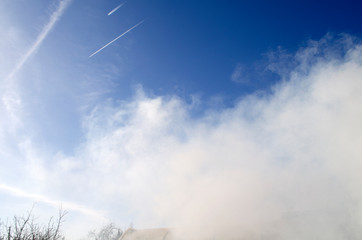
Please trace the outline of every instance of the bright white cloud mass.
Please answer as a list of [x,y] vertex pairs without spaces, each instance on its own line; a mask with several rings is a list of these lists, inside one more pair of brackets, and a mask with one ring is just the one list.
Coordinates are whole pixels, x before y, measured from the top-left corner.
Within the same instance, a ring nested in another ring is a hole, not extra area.
[[[273,86],[270,92],[257,92],[240,98],[233,107],[221,109],[207,109],[201,116],[192,114],[197,106],[173,95],[157,96],[145,94],[141,86],[131,101],[106,101],[97,105],[91,113],[82,117],[84,140],[71,155],[60,152],[53,154],[44,151],[27,135],[18,130],[11,132],[7,130],[10,125],[2,105],[0,126],[1,160],[0,192],[3,199],[15,198],[19,206],[27,206],[35,199],[25,193],[36,193],[49,197],[37,199],[39,205],[48,204],[47,198],[57,199],[61,202],[72,202],[86,206],[89,210],[77,212],[77,207],[70,208],[69,219],[65,225],[76,236],[82,236],[89,226],[96,226],[108,219],[121,224],[133,222],[140,227],[163,226],[191,227],[193,236],[216,234],[271,236],[271,239],[357,239],[362,236],[362,194],[360,190],[362,182],[361,170],[362,142],[362,47],[357,40],[347,35],[335,41],[328,36],[318,41],[312,41],[292,57],[295,67],[283,72],[283,80]],[[272,62],[269,67],[276,70],[284,67],[283,62]],[[20,196],[10,189],[22,189]],[[101,213],[102,217],[92,215],[93,211]],[[25,198],[30,202],[24,202],[16,197]],[[0,210],[5,212],[6,206],[2,205]]]

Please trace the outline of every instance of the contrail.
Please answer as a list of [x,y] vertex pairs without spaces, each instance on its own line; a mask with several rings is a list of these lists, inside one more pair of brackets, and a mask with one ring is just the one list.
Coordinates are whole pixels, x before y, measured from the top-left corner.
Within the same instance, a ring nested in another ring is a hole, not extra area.
[[146,20],[143,20],[141,21],[126,31],[120,35],[104,46],[89,56],[89,58],[90,58],[108,46],[123,36],[129,32],[133,29],[137,27],[145,21]]
[[57,8],[51,15],[48,23],[44,25],[43,29],[37,37],[35,41],[25,53],[17,62],[16,64],[10,72],[5,78],[3,83],[1,84],[0,88],[3,88],[5,90],[3,95],[0,101],[4,104],[6,110],[11,117],[18,123],[20,122],[17,116],[18,115],[17,111],[21,108],[21,99],[18,93],[14,88],[13,83],[14,85],[14,76],[21,70],[23,66],[33,54],[35,54],[37,50],[41,45],[44,40],[53,28],[58,20],[59,20],[72,0],[60,0]]
[[108,13],[108,16],[112,14],[124,5],[126,2],[120,4],[111,11]]
[[52,14],[48,23],[44,26],[42,31],[41,32],[38,36],[36,40],[33,44],[17,63],[16,65],[6,78],[6,81],[11,80],[9,79],[13,78],[26,62],[36,51],[53,28],[56,23],[61,17],[69,4],[72,0],[61,0],[58,7]]
[[0,184],[0,190],[6,191],[12,195],[20,197],[29,199],[33,201],[36,201],[45,203],[51,205],[55,207],[59,207],[61,205],[67,210],[71,210],[79,212],[86,215],[91,216],[97,217],[102,219],[106,219],[105,218],[101,212],[91,209],[85,206],[69,202],[64,202],[47,198],[47,197],[40,195],[28,193],[20,189],[4,184]]

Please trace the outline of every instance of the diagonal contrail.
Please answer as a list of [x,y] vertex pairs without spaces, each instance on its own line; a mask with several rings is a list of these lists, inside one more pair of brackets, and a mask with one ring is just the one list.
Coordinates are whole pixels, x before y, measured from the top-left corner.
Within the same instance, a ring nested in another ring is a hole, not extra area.
[[141,21],[126,31],[120,35],[104,46],[89,56],[89,58],[90,58],[95,55],[99,52],[101,51],[108,46],[123,36],[129,32],[133,29],[137,27],[145,21],[146,20],[143,20]]
[[126,2],[120,4],[108,13],[108,16],[112,14],[124,5]]
[[22,68],[24,64],[28,61],[31,56],[35,54],[37,50],[54,27],[57,22],[61,17],[72,0],[59,0],[59,4],[55,11],[51,15],[49,21],[45,25],[33,44],[29,47],[25,54],[21,56],[4,80],[1,84],[0,89],[5,89],[0,101],[0,105],[3,104],[6,110],[9,115],[15,122],[17,125],[21,122],[17,116],[18,114],[18,110],[21,109],[21,99],[16,89],[14,86],[15,82],[14,77]]
[[59,207],[61,204],[66,210],[70,210],[79,212],[86,215],[91,216],[97,217],[103,219],[105,219],[102,212],[91,209],[85,206],[74,203],[61,201],[52,199],[50,199],[44,196],[26,192],[20,189],[4,184],[0,183],[0,191],[4,191],[7,192],[12,195],[23,198],[29,199],[32,201],[41,202],[55,207]]
[[23,66],[26,62],[36,51],[53,28],[56,23],[61,17],[69,4],[72,0],[61,0],[58,7],[52,14],[50,18],[48,23],[44,26],[42,31],[41,32],[38,36],[36,40],[28,50],[21,58],[17,63],[16,65],[8,75],[6,78],[6,81],[11,80]]

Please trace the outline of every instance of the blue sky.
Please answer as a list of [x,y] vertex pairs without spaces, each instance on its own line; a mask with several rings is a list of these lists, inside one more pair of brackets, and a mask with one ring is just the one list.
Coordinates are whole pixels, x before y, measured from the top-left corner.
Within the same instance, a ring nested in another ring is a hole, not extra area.
[[[316,211],[321,220],[333,212],[345,220],[328,222],[329,226],[362,227],[357,219],[362,210],[353,204],[362,202],[362,195],[356,193],[361,179],[355,169],[360,168],[361,120],[361,46],[362,22],[357,1],[229,1],[59,0],[3,0],[0,4],[0,197],[2,218],[25,212],[35,203],[40,216],[55,212],[61,203],[70,213],[65,227],[74,238],[86,234],[89,229],[111,221],[123,227],[132,222],[141,227],[184,225],[190,218],[194,227],[213,219],[208,225],[230,225],[230,221],[249,225],[233,213],[245,212],[253,226],[264,226],[249,211],[268,207],[268,211],[258,214],[269,221],[278,221],[296,212]],[[92,57],[90,55],[141,21],[142,23]],[[306,237],[314,236],[316,223],[306,226]],[[326,196],[333,196],[337,199],[324,208]],[[296,189],[311,193],[307,200]],[[355,209],[356,215],[348,216],[349,208]],[[214,191],[221,192],[225,198],[220,200]],[[121,7],[109,16],[110,11],[122,3]],[[292,234],[279,229],[283,237]]]

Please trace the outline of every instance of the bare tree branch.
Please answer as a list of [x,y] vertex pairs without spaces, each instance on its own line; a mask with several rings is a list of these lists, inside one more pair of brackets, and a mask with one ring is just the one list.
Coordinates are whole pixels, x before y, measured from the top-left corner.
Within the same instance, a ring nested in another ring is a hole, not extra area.
[[27,215],[19,217],[20,216],[14,216],[12,224],[2,224],[0,221],[0,240],[57,240],[62,238],[60,231],[61,226],[67,213],[60,208],[58,218],[54,220],[53,216],[50,218],[47,225],[42,225],[35,222],[35,219],[32,214],[33,207]]

